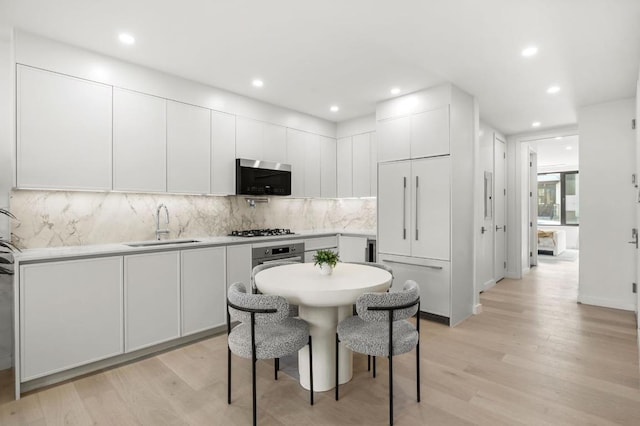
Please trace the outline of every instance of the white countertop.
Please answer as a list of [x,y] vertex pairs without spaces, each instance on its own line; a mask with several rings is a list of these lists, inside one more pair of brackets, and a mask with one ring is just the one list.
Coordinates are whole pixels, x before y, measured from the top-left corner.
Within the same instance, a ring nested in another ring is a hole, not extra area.
[[335,235],[339,234],[347,236],[360,236],[375,239],[376,235],[375,231],[369,230],[306,230],[304,231],[297,231],[293,234],[278,236],[256,237],[238,237],[226,236],[204,237],[183,237],[169,240],[169,241],[194,240],[198,242],[186,243],[168,244],[157,246],[132,247],[128,244],[140,243],[142,241],[89,245],[42,248],[28,249],[13,254],[16,263],[29,262],[90,256],[97,256],[131,254],[159,251],[186,249],[224,245],[251,244],[259,242],[300,239]]

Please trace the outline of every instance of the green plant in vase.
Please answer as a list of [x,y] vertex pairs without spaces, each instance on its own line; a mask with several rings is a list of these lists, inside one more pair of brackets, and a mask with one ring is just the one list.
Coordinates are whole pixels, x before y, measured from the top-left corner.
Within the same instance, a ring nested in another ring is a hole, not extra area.
[[313,258],[314,262],[314,266],[319,266],[320,270],[323,275],[328,275],[332,273],[336,265],[339,260],[339,255],[330,250],[318,250]]
[[[12,275],[14,271],[11,265],[13,265],[13,258],[11,253],[15,251],[21,251],[9,241],[4,239],[0,237],[0,275]],[[12,219],[16,219],[14,215],[9,211],[5,209],[0,208],[0,215],[4,215]]]

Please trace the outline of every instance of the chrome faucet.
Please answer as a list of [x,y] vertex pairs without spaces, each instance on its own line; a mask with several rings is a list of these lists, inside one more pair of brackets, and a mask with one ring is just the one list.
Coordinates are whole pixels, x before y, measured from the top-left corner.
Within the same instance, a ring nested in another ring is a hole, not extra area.
[[166,224],[169,224],[169,214],[167,206],[165,204],[161,203],[157,208],[156,217],[156,229],[155,233],[156,235],[156,239],[158,240],[162,239],[159,237],[163,234],[164,234],[168,235],[170,232],[168,228],[162,229],[160,229],[160,211],[164,208],[166,216]]

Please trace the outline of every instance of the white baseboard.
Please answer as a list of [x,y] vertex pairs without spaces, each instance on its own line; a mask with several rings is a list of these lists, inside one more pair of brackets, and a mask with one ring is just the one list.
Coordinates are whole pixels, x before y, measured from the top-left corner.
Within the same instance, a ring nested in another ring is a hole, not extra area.
[[596,297],[584,296],[578,295],[578,301],[579,303],[597,306],[603,307],[623,310],[630,311],[635,311],[635,303],[622,302],[617,300],[605,299]]
[[478,315],[478,314],[482,313],[483,309],[482,304],[476,304],[473,309],[473,313],[474,315]]
[[485,291],[495,286],[496,282],[494,279],[490,279],[492,280],[489,280],[482,285],[482,291]]

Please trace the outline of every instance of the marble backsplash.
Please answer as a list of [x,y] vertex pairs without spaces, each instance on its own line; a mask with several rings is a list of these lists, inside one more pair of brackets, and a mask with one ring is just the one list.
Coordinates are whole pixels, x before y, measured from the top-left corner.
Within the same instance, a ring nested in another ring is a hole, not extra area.
[[157,205],[163,203],[168,207],[170,219],[168,226],[164,223],[164,214],[161,215],[161,228],[167,227],[170,231],[169,238],[192,238],[206,236],[223,236],[235,229],[274,228],[289,228],[294,231],[331,229],[376,230],[376,199],[329,199],[287,198],[269,197],[269,203],[257,203],[254,207],[250,207],[244,196],[217,196],[99,192],[13,190],[10,199],[10,210],[19,219],[12,222],[12,238],[14,243],[22,248],[35,248],[84,245],[155,239]]

